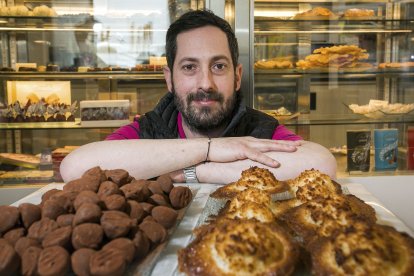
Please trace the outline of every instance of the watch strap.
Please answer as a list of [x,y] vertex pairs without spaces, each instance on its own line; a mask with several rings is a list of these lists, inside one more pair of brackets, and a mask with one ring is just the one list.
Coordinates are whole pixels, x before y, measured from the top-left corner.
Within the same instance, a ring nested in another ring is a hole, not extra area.
[[184,177],[186,183],[199,183],[198,179],[197,178],[196,172],[196,168],[195,166],[191,166],[183,169]]

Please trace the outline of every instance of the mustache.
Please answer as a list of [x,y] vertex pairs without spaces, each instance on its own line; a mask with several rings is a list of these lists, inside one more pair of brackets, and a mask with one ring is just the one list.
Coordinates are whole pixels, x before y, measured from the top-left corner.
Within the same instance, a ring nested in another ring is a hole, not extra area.
[[219,93],[216,91],[208,91],[210,92],[202,91],[197,91],[197,92],[189,94],[187,97],[187,102],[190,103],[191,101],[195,101],[210,100],[222,102],[224,99],[223,95]]

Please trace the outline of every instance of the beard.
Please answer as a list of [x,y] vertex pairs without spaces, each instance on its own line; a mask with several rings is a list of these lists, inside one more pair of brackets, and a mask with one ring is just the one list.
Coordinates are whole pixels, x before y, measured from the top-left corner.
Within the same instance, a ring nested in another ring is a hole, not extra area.
[[[185,98],[180,98],[177,94],[173,85],[174,102],[178,110],[182,115],[183,119],[189,127],[191,131],[201,134],[206,134],[210,131],[215,129],[224,128],[231,121],[234,111],[241,99],[238,92],[235,91],[228,99],[224,99],[222,93],[215,91],[204,91],[200,90],[196,92],[188,94]],[[194,101],[199,101],[201,100],[213,100],[219,103],[218,108],[211,108],[210,106],[196,107],[190,103]]]

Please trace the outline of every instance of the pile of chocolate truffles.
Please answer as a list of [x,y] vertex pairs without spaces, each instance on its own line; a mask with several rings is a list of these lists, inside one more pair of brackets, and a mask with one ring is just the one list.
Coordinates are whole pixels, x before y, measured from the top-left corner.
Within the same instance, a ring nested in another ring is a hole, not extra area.
[[127,171],[121,169],[103,170],[99,167],[94,167],[84,173],[81,178],[69,182],[60,190],[54,189],[44,193],[40,204],[23,203],[17,207],[11,206],[0,206],[0,275],[63,275],[71,273],[78,275],[122,275],[126,270],[129,263],[142,260],[155,248],[166,240],[171,228],[177,224],[178,211],[186,206],[192,201],[192,191],[187,187],[174,185],[167,175],[160,176],[154,181],[133,179]]

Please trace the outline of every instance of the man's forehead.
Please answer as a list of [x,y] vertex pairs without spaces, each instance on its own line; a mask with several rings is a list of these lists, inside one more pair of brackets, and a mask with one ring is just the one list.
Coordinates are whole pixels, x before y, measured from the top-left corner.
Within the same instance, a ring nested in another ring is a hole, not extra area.
[[226,34],[222,30],[217,27],[213,26],[206,26],[198,28],[193,29],[180,33],[177,37],[177,57],[179,56],[181,61],[182,58],[189,59],[199,59],[202,55],[207,54],[216,59],[221,58],[231,59],[231,55]]

